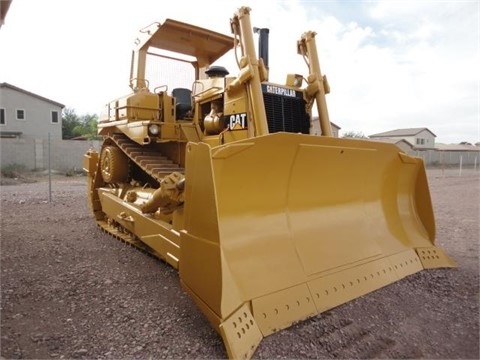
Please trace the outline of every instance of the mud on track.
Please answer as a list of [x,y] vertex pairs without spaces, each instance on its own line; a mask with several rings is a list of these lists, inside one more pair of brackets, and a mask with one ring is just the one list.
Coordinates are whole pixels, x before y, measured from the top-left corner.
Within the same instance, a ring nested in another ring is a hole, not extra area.
[[[182,291],[176,271],[167,265],[117,241],[97,229],[88,211],[85,200],[86,177],[67,178],[56,176],[52,184],[52,203],[48,203],[48,184],[44,178],[34,183],[19,183],[1,188],[1,356],[8,359],[15,358],[225,358],[226,354],[221,340],[189,298]],[[437,243],[459,264],[458,268],[423,271],[394,284],[265,338],[255,354],[255,358],[436,358],[479,359],[479,268],[478,247],[480,236],[479,214],[480,192],[480,172],[451,170],[429,170],[428,174],[437,224]]]

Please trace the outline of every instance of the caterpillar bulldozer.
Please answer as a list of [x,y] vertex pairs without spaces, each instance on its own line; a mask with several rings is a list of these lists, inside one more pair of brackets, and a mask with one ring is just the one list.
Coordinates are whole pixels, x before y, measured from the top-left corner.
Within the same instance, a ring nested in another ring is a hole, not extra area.
[[[250,358],[263,337],[399,280],[423,269],[455,266],[454,262],[435,244],[435,223],[423,159],[408,156],[392,144],[333,137],[325,97],[329,90],[328,79],[321,73],[314,32],[304,32],[296,44],[298,54],[306,60],[306,75],[287,74],[285,83],[275,84],[268,81],[267,29],[252,29],[249,7],[240,7],[230,20],[233,37],[170,19],[150,25],[140,31],[134,45],[130,81],[131,93],[107,104],[105,113],[99,121],[98,129],[104,140],[100,151],[90,150],[84,155],[84,168],[88,175],[88,203],[98,226],[106,232],[163,260],[178,270],[182,286],[221,336],[229,358]],[[215,62],[233,50],[239,72],[233,76]],[[312,109],[316,106],[322,135],[314,135]],[[186,85],[177,86],[189,70],[194,76]],[[260,32],[260,50],[257,58],[254,32]],[[169,75],[172,82],[162,84]]]

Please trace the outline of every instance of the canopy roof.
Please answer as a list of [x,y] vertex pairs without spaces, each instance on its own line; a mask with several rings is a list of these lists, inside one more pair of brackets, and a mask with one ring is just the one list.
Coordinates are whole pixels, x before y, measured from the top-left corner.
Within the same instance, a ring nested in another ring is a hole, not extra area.
[[155,23],[141,30],[139,38],[136,41],[137,49],[147,50],[149,48],[155,48],[194,57],[196,58],[200,66],[205,66],[210,65],[233,48],[234,40],[232,37],[189,24],[170,19],[166,19],[163,23]]

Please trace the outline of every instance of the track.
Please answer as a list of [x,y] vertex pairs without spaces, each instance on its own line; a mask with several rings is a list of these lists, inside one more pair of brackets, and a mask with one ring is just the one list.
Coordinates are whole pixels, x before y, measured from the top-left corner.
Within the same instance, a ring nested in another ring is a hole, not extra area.
[[180,166],[159,153],[156,149],[149,147],[140,145],[131,140],[123,134],[114,134],[108,138],[113,142],[136,164],[146,173],[159,182],[161,181],[163,177],[168,175],[175,171],[178,172],[184,173],[184,168],[181,168]]
[[[125,153],[131,161],[135,163],[141,170],[149,175],[160,184],[163,178],[173,172],[177,172],[184,173],[184,169],[174,162],[161,154],[158,150],[151,147],[140,145],[133,141],[123,134],[113,134],[104,141],[104,146],[114,144]],[[118,222],[113,219],[97,220],[97,225],[105,232],[128,245],[132,246],[143,252],[160,259],[164,259],[159,254],[142,242],[133,234],[121,226]]]
[[394,340],[385,336],[378,337],[378,334],[375,334],[372,329],[368,329],[349,319],[344,319],[326,319],[324,326],[324,332],[318,339],[319,344],[325,347],[332,358],[352,358],[356,357],[362,359],[389,357],[384,355],[397,344]]
[[146,254],[162,260],[164,260],[159,254],[138,239],[134,234],[130,233],[123,228],[120,224],[116,223],[112,223],[111,221],[97,220],[96,222],[99,228],[104,232],[115,238],[120,241],[126,244],[134,247],[138,250]]

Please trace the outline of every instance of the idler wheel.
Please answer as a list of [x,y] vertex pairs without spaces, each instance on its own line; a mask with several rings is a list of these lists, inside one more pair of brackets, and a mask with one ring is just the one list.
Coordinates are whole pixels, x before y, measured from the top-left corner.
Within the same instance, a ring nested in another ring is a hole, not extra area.
[[101,173],[103,180],[107,183],[115,183],[126,182],[128,178],[128,174],[129,170],[128,165],[128,159],[124,153],[118,148],[114,146],[106,146],[102,151],[100,160],[101,162]]

